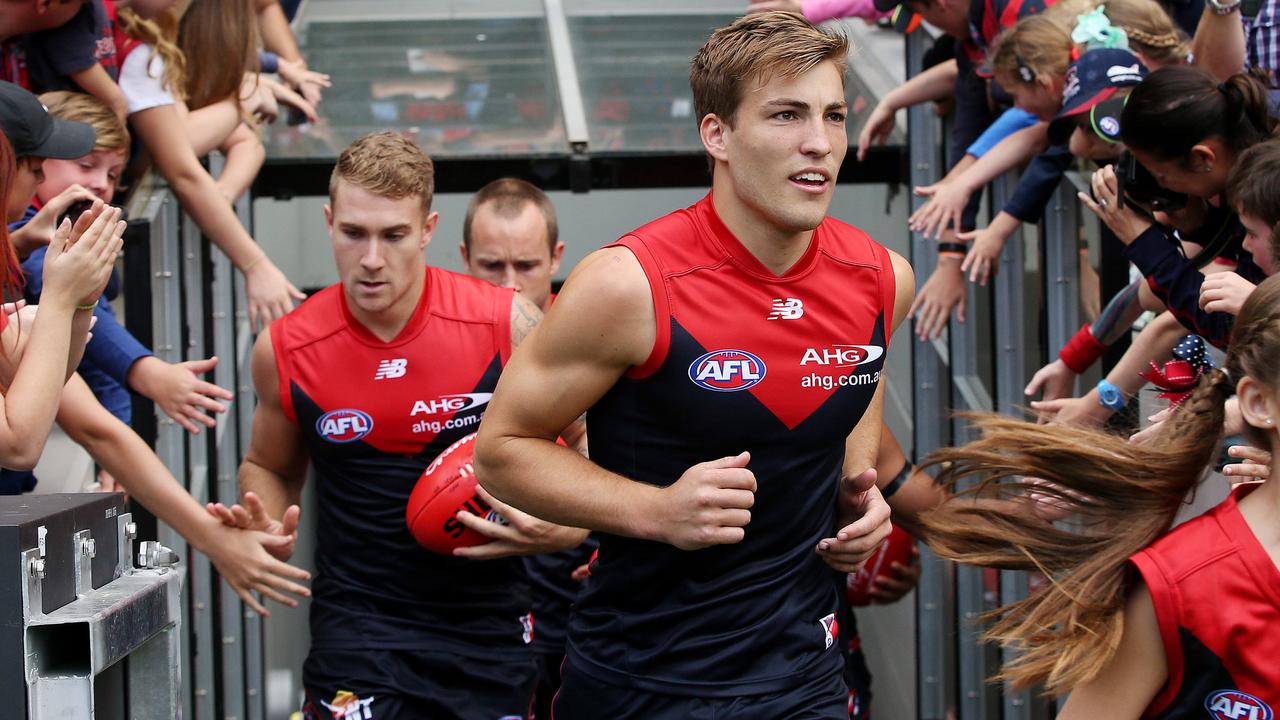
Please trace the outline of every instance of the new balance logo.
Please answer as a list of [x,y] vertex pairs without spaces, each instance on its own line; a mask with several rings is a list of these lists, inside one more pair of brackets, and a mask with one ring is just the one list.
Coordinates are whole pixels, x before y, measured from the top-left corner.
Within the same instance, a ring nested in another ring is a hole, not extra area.
[[407,364],[407,359],[403,358],[381,360],[378,366],[375,375],[375,381],[402,377],[406,374]]
[[786,298],[772,300],[772,308],[768,318],[770,320],[795,320],[801,318],[804,313],[803,303],[800,299],[794,298]]

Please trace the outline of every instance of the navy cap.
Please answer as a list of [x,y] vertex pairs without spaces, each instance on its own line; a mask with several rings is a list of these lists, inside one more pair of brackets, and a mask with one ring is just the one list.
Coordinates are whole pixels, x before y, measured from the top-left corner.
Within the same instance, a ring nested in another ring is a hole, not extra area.
[[1119,88],[1137,85],[1147,76],[1147,69],[1135,54],[1127,50],[1114,48],[1100,48],[1085,52],[1067,70],[1063,93],[1063,105],[1057,117],[1064,118],[1084,112],[1101,102],[1110,98]]
[[35,95],[16,84],[0,81],[0,127],[13,147],[15,155],[20,158],[28,156],[59,159],[75,159],[90,153],[94,149],[96,134],[92,127],[87,124],[53,117]]

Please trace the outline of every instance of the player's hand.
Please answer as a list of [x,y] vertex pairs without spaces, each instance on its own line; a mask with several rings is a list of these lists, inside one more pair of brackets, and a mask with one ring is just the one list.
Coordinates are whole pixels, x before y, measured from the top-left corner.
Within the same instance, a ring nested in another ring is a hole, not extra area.
[[1074,394],[1074,386],[1077,376],[1059,357],[1036,372],[1024,390],[1024,394],[1029,397],[1041,392],[1043,393],[1040,399],[1044,401],[1070,397]]
[[1231,457],[1240,458],[1241,462],[1224,465],[1223,474],[1237,481],[1268,480],[1271,472],[1272,454],[1266,450],[1246,445],[1234,445],[1229,447],[1228,453]]
[[890,508],[875,485],[877,473],[872,467],[852,479],[845,478],[841,482],[839,505],[837,516],[843,525],[837,532],[835,537],[820,540],[816,549],[819,555],[833,568],[842,573],[856,572],[891,532]]
[[254,262],[245,274],[251,326],[256,332],[260,327],[264,328],[272,322],[292,310],[295,300],[303,300],[307,297],[290,283],[285,276],[268,257],[263,257]]
[[1237,316],[1244,303],[1256,286],[1235,272],[1218,272],[1207,275],[1202,282],[1199,300],[1200,307],[1207,312],[1225,312]]
[[892,563],[890,567],[891,576],[880,576],[875,578],[868,594],[873,603],[883,605],[895,603],[907,595],[918,583],[921,572],[918,547],[913,543],[910,560],[907,565],[896,562]]
[[1090,396],[1079,398],[1069,397],[1043,401],[1032,401],[1029,406],[1040,413],[1040,421],[1081,427],[1095,427],[1100,425],[1110,417],[1111,412]]
[[688,468],[675,483],[658,491],[659,506],[645,514],[657,522],[656,539],[684,550],[696,550],[714,545],[739,543],[745,536],[745,528],[751,519],[750,509],[754,504],[757,482],[753,472],[746,467],[751,459],[748,451],[736,455],[698,464]]
[[1127,203],[1119,208],[1117,191],[1118,183],[1113,166],[1107,165],[1096,171],[1091,179],[1093,198],[1087,193],[1080,192],[1076,195],[1092,212],[1108,226],[1120,241],[1127,246],[1154,224],[1149,218],[1132,209],[1132,203]]
[[310,590],[294,581],[308,581],[311,575],[306,571],[289,565],[273,555],[285,544],[292,545],[292,540],[281,536],[250,530],[220,526],[216,530],[205,552],[217,569],[218,573],[247,605],[265,617],[270,617],[270,612],[253,596],[254,591],[289,607],[296,607],[299,603],[291,596],[310,597]]
[[217,357],[174,364],[165,362],[154,357],[144,357],[133,364],[128,373],[129,384],[158,405],[166,414],[190,433],[198,434],[201,426],[216,427],[216,419],[207,413],[221,413],[226,411],[226,406],[219,401],[229,402],[234,398],[230,391],[200,379],[200,375],[212,371],[218,362]]
[[880,101],[868,116],[859,134],[856,157],[859,162],[863,161],[870,146],[874,143],[883,145],[887,140],[895,127],[895,119],[896,109]]
[[913,191],[915,195],[930,199],[909,217],[909,230],[922,233],[926,237],[940,238],[945,229],[953,228],[956,232],[960,232],[962,216],[971,194],[970,189],[959,180],[943,180],[931,185],[916,187]]
[[542,520],[498,500],[481,486],[476,485],[477,493],[489,506],[506,520],[506,524],[491,521],[465,510],[457,512],[457,518],[463,525],[493,540],[489,543],[469,547],[455,548],[452,553],[456,556],[476,560],[488,560],[506,557],[539,554],[561,551],[578,546],[587,536],[586,530],[564,526]]
[[207,503],[206,510],[226,527],[254,531],[275,537],[282,538],[284,542],[273,542],[265,547],[273,556],[282,561],[288,561],[291,557],[295,547],[297,536],[297,529],[300,519],[300,508],[296,505],[289,505],[280,521],[269,516],[259,496],[252,492],[246,492],[241,504],[234,504],[229,507],[221,503]]
[[968,290],[964,282],[957,258],[941,256],[934,271],[917,293],[907,316],[915,320],[915,333],[922,342],[938,337],[946,326],[950,313],[954,307],[958,322],[965,323],[965,311]]

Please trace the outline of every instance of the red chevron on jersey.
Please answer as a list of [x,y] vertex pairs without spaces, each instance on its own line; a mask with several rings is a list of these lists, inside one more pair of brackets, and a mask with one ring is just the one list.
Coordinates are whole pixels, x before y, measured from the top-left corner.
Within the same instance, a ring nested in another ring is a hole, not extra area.
[[1238,501],[1258,488],[1257,484],[1237,487],[1230,497],[1204,515],[1184,523],[1132,558],[1150,591],[1167,659],[1168,681],[1142,717],[1153,719],[1273,720],[1280,705],[1280,663],[1275,662],[1280,635],[1280,572],[1239,511]]
[[[873,341],[893,314],[894,278],[886,251],[860,230],[829,217],[816,229],[806,254],[782,276],[773,275],[724,226],[707,198],[696,206],[646,226],[621,242],[640,257],[663,311],[707,351],[689,366],[690,382],[709,392],[750,392],[789,429],[794,429],[843,387],[865,387],[875,390],[886,346]],[[658,264],[643,244],[692,231],[702,242],[663,243],[664,256]],[[659,342],[653,354],[633,377],[652,371],[663,359],[670,339],[659,319]],[[724,315],[708,308],[732,310],[734,322],[724,322]]]
[[417,454],[444,433],[455,439],[476,430],[492,392],[492,386],[482,387],[485,375],[509,356],[510,291],[496,291],[486,283],[436,268],[427,268],[423,297],[406,327],[391,342],[380,341],[351,316],[340,285],[325,289],[270,328],[280,377],[281,402],[289,418],[299,423],[294,394],[301,391],[322,413],[311,428],[303,429],[330,444],[361,442],[386,453]]

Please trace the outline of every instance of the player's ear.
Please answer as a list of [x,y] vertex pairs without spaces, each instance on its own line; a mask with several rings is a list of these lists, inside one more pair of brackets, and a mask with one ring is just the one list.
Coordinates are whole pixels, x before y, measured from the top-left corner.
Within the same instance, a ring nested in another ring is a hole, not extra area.
[[323,207],[323,212],[326,226],[330,233],[332,233],[333,227],[333,212],[330,204],[326,203]]
[[469,253],[467,248],[465,242],[460,242],[458,247],[462,261],[465,266],[469,266],[470,262],[469,257]]
[[551,255],[550,274],[555,275],[559,270],[563,254],[565,247],[563,242],[558,241],[552,251]]
[[716,161],[727,161],[726,134],[733,129],[723,120],[713,113],[709,113],[702,118],[699,127],[700,136],[706,152]]
[[422,241],[420,246],[423,250],[429,245],[431,241],[438,224],[439,215],[438,212],[432,211],[426,217],[423,228]]

